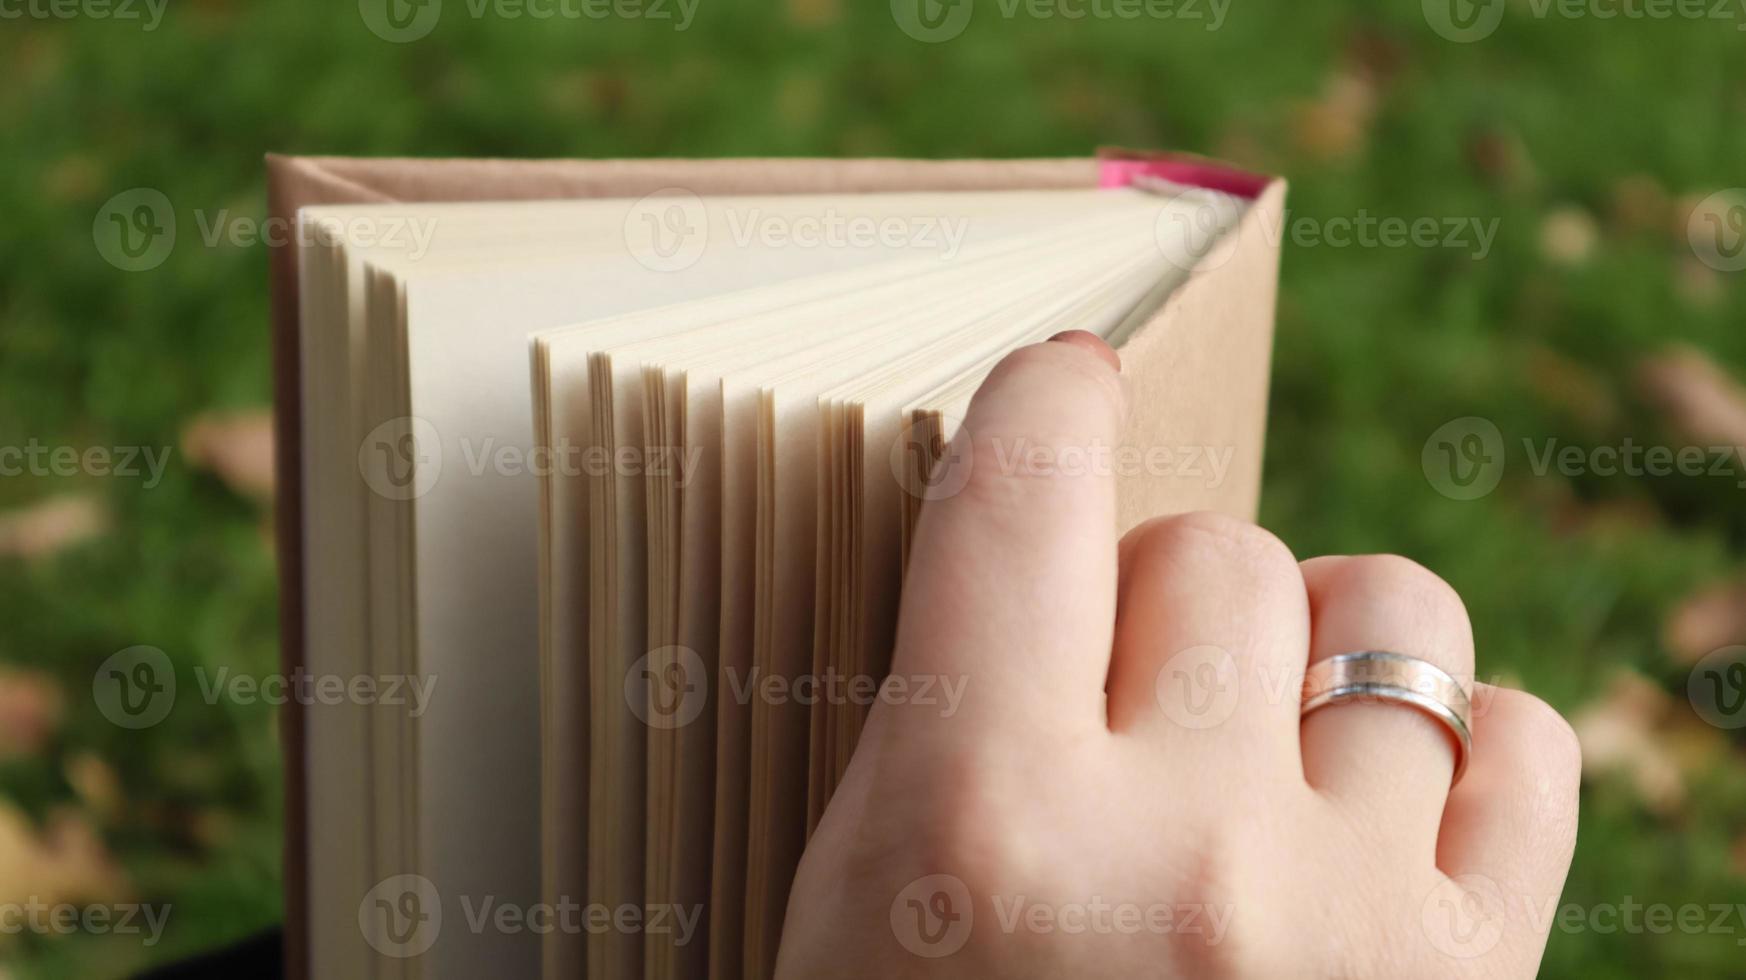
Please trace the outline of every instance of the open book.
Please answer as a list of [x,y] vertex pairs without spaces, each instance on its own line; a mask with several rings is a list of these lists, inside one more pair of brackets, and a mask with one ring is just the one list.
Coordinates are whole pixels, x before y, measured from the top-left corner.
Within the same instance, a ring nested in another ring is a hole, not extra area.
[[1004,353],[1071,328],[1100,333],[1122,352],[1135,415],[1115,461],[1124,525],[1164,511],[1208,507],[1249,515],[1257,486],[1277,253],[1262,223],[1281,203],[1278,182],[1179,158],[960,164],[794,161],[534,164],[325,161],[274,159],[275,207],[297,218],[298,236],[276,270],[285,379],[280,406],[298,492],[287,496],[287,669],[424,693],[414,700],[354,697],[304,704],[287,724],[292,815],[287,869],[292,975],[367,977],[769,977],[794,870],[879,692],[927,679],[886,678],[908,542],[924,500],[957,492],[959,429],[973,391]]

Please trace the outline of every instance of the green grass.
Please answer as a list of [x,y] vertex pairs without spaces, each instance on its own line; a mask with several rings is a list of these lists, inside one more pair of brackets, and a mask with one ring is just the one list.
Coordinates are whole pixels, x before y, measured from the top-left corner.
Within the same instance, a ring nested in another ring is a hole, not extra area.
[[[1402,551],[1445,575],[1468,600],[1485,673],[1509,673],[1568,712],[1597,696],[1620,665],[1648,674],[1681,701],[1685,674],[1659,647],[1662,618],[1690,590],[1742,570],[1746,496],[1727,479],[1535,476],[1518,451],[1524,438],[1588,446],[1678,442],[1638,400],[1634,365],[1669,343],[1689,342],[1746,375],[1746,278],[1722,275],[1704,302],[1679,285],[1693,263],[1680,226],[1632,227],[1613,218],[1619,181],[1644,176],[1677,198],[1746,183],[1746,52],[1735,23],[1538,18],[1515,2],[1494,37],[1452,45],[1429,30],[1417,3],[1233,5],[1216,33],[1190,22],[1002,19],[986,0],[961,38],[930,46],[903,35],[883,3],[795,2],[791,9],[823,11],[816,25],[773,3],[705,1],[686,32],[657,22],[474,19],[454,0],[428,38],[389,45],[366,30],[355,3],[207,0],[174,5],[155,32],[112,20],[0,22],[0,443],[172,446],[195,413],[268,403],[265,250],[201,244],[195,214],[264,215],[263,152],[496,156],[907,155],[937,157],[1083,154],[1100,144],[1178,148],[1220,155],[1291,177],[1294,217],[1496,218],[1497,241],[1483,262],[1452,249],[1285,246],[1263,520],[1302,554]],[[124,804],[99,826],[145,900],[175,905],[165,942],[154,948],[98,939],[14,942],[0,952],[19,976],[109,975],[237,938],[278,919],[279,772],[272,710],[182,699],[167,722],[137,734],[105,723],[86,694],[97,663],[134,643],[162,647],[183,672],[203,664],[264,673],[276,663],[274,574],[257,507],[177,457],[163,482],[0,479],[0,508],[79,488],[99,493],[116,516],[107,536],[43,562],[0,561],[0,662],[50,670],[67,689],[67,718],[43,754],[0,768],[0,793],[38,818],[73,799],[62,763],[93,751],[121,774]],[[1746,881],[1725,856],[1746,829],[1746,763],[1737,737],[1675,816],[1654,815],[1625,787],[1603,779],[1585,787],[1582,835],[1566,902],[1746,903]],[[1555,932],[1546,977],[1729,976],[1746,960],[1738,935],[1633,935]],[[1418,462],[1427,437],[1446,420],[1475,414],[1495,421],[1513,452],[1502,485],[1481,501],[1451,501],[1432,490]],[[160,268],[133,274],[108,266],[93,247],[92,218],[111,195],[142,185],[168,194],[181,224],[179,246]],[[1342,154],[1311,152],[1298,134],[1330,75],[1375,67],[1374,110]],[[1591,257],[1573,268],[1547,261],[1539,243],[1545,215],[1564,206],[1592,212],[1600,231]],[[1574,409],[1543,383],[1546,352],[1586,373],[1616,408],[1599,418]],[[1480,145],[1506,146],[1507,165],[1476,164]]]

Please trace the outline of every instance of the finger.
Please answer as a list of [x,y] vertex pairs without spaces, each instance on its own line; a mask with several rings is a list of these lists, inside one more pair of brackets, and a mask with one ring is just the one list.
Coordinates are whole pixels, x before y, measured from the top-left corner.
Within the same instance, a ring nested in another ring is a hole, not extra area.
[[1245,768],[1278,765],[1277,777],[1301,780],[1297,738],[1298,685],[1309,640],[1310,616],[1303,581],[1296,559],[1278,538],[1253,524],[1212,513],[1195,513],[1154,520],[1131,531],[1122,541],[1116,638],[1107,685],[1111,731],[1155,740],[1162,751],[1218,754],[1220,758],[1240,757]]
[[960,468],[930,482],[960,491],[924,504],[910,556],[893,670],[905,674],[933,674],[966,680],[963,712],[997,711],[1019,721],[1066,717],[1103,727],[1102,693],[1113,621],[1116,571],[1115,491],[1109,466],[1097,465],[1095,455],[1118,445],[1125,408],[1124,383],[1103,357],[1076,341],[1040,343],[1014,351],[995,368],[976,395],[943,466]]
[[[1579,743],[1569,724],[1542,700],[1522,691],[1479,685],[1473,729],[1473,755],[1466,773],[1450,794],[1438,842],[1437,865],[1452,878],[1452,885],[1480,900],[1468,904],[1488,913],[1504,939],[1537,957],[1544,945],[1571,861],[1576,837],[1581,761]],[[1464,933],[1483,943],[1485,934],[1470,928]],[[1534,973],[1529,964],[1519,975]]]
[[[1310,784],[1366,823],[1424,850],[1427,864],[1432,857],[1456,762],[1452,737],[1443,724],[1410,706],[1374,701],[1331,704],[1302,719],[1301,735],[1304,773]],[[1420,565],[1395,555],[1312,559],[1301,566],[1311,607],[1310,663],[1357,651],[1390,651],[1433,663],[1470,688],[1473,666],[1471,627],[1461,599],[1446,583]]]
[[1050,341],[1070,344],[1092,353],[1114,370],[1119,372],[1121,368],[1119,357],[1109,345],[1096,335],[1084,330],[1071,330],[1061,332],[1049,338]]
[[1427,955],[1443,967],[1497,964],[1492,975],[1533,975],[1542,956],[1574,850],[1580,777],[1580,747],[1569,725],[1541,700],[1523,692],[1481,685],[1475,692],[1473,756],[1466,774],[1451,792],[1438,844],[1437,863],[1441,872],[1422,900],[1421,913]]

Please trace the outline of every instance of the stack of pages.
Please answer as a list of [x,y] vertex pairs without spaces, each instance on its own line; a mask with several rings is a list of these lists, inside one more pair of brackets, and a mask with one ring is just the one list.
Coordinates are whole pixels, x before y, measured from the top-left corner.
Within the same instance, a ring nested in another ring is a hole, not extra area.
[[[791,880],[803,848],[843,773],[890,658],[907,546],[923,499],[944,491],[938,466],[979,383],[1006,352],[1068,329],[1092,330],[1118,345],[1153,318],[1240,221],[1248,199],[1152,180],[1111,189],[616,199],[306,207],[299,214],[306,658],[310,674],[425,679],[431,695],[419,711],[358,704],[325,708],[307,729],[310,945],[316,969],[353,977],[767,977],[772,974]],[[417,881],[439,905],[441,927],[401,933],[358,904],[388,882]],[[572,928],[506,928],[493,910],[580,907]],[[593,928],[585,912],[639,910],[637,928]]]

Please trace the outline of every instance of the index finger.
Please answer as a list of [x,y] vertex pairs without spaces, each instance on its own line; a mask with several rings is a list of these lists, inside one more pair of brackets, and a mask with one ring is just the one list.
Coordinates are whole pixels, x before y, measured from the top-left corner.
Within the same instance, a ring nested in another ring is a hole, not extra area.
[[1126,407],[1118,359],[1108,346],[1090,334],[1075,332],[1012,352],[995,368],[974,398],[943,466],[968,467],[968,473],[947,474],[936,482],[962,490],[924,505],[911,551],[893,665],[894,672],[965,677],[975,689],[964,710],[998,710],[1033,719],[1067,714],[1104,726],[1103,692],[1112,640],[1117,578],[1116,492],[1108,456],[1119,443]]

